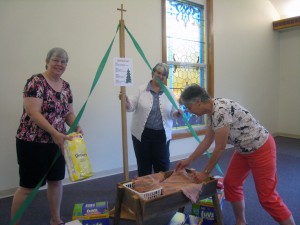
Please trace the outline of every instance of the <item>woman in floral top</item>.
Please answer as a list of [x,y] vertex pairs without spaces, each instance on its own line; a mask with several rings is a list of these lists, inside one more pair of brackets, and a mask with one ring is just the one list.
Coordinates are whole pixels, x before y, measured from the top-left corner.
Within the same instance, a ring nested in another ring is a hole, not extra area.
[[[28,196],[41,180],[47,174],[46,180],[42,185],[45,185],[47,180],[47,194],[51,216],[50,223],[52,225],[64,224],[60,217],[60,208],[63,190],[62,185],[62,181],[65,175],[65,161],[62,153],[52,167],[51,166],[58,151],[64,151],[64,140],[71,140],[66,134],[66,130],[65,123],[71,126],[75,119],[75,115],[73,111],[73,98],[69,83],[60,78],[65,71],[68,61],[68,56],[66,50],[59,48],[53,48],[48,53],[46,59],[46,72],[31,76],[25,85],[23,93],[23,112],[17,132],[16,139],[17,155],[19,167],[20,181],[20,186],[17,190],[14,196],[11,213],[12,218]],[[75,128],[77,132],[82,132],[80,127]],[[47,171],[51,167],[51,171]]]
[[212,99],[203,88],[198,85],[190,85],[181,93],[180,102],[185,105],[190,112],[198,116],[207,115],[207,127],[204,139],[187,159],[181,161],[175,166],[177,170],[187,167],[190,163],[203,154],[211,145],[215,140],[215,146],[211,156],[207,164],[201,172],[197,173],[197,177],[200,183],[206,179],[214,168],[225,149],[227,144],[232,144],[236,150],[233,155],[224,178],[224,190],[226,200],[230,201],[232,205],[236,220],[236,225],[246,225],[245,210],[245,205],[243,191],[243,185],[250,172],[252,172],[259,200],[264,209],[281,225],[296,225],[291,212],[283,202],[276,190],[277,181],[276,168],[276,147],[274,139],[264,127],[252,116],[248,110],[232,100],[221,98]]

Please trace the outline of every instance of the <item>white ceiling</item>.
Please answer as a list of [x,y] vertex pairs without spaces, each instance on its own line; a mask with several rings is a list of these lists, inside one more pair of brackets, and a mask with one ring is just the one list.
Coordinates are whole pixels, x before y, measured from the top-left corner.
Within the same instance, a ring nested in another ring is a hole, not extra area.
[[269,0],[274,6],[276,10],[277,10],[279,14],[281,19],[298,16],[300,16],[300,0]]

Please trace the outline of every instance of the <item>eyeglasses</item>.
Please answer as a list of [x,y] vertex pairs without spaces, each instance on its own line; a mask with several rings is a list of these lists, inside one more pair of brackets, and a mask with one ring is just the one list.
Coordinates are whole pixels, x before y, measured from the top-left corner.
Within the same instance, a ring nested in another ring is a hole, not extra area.
[[188,112],[193,113],[194,112],[194,108],[198,102],[197,101],[195,102],[190,103],[186,104],[185,103],[185,107]]
[[61,60],[57,58],[54,58],[50,60],[56,64],[60,64],[59,63],[62,65],[67,65],[68,61],[66,60]]

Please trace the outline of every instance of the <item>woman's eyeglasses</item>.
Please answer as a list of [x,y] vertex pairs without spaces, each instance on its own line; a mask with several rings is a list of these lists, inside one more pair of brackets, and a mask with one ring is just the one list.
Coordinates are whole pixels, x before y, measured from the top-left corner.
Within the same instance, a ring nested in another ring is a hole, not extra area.
[[57,58],[54,58],[50,60],[56,64],[60,64],[59,63],[62,65],[67,65],[68,61],[66,60],[62,60]]

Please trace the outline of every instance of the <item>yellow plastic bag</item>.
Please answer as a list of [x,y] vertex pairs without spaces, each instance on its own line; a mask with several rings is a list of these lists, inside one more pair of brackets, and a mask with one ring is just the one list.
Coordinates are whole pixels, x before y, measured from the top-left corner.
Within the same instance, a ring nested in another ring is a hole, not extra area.
[[86,146],[85,142],[82,136],[82,134],[78,133],[72,133],[68,135],[73,137],[74,138],[70,141],[65,141],[65,148],[64,155],[66,163],[70,181],[77,181],[85,179],[90,177],[94,175],[89,158],[88,158]]

